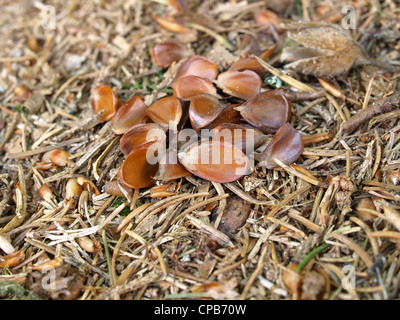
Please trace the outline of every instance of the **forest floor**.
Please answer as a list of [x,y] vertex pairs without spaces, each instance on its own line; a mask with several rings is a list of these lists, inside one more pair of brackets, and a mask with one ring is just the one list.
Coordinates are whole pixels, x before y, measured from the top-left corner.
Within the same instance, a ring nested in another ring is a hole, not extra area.
[[[46,7],[42,2],[4,0],[0,17],[0,299],[233,299],[256,300],[297,299],[399,299],[400,273],[400,161],[398,157],[400,150],[400,8],[395,0],[377,1],[282,0],[278,1],[172,1],[162,0],[96,1],[48,1]],[[277,169],[256,168],[251,174],[234,183],[235,189],[192,176],[170,182],[167,197],[156,198],[154,187],[138,189],[122,198],[104,192],[104,184],[116,179],[125,157],[119,150],[119,136],[113,134],[109,123],[98,120],[90,104],[91,88],[107,83],[121,100],[127,101],[134,95],[140,95],[147,105],[172,93],[173,80],[184,59],[166,68],[155,66],[151,54],[154,45],[167,40],[179,41],[187,50],[187,55],[203,55],[216,63],[220,72],[228,70],[237,59],[245,55],[261,57],[265,69],[262,90],[278,89],[287,94],[292,110],[291,125],[303,135],[304,151],[294,165],[282,165]],[[62,149],[72,154],[67,165],[55,166],[42,156],[53,149]],[[311,60],[289,51],[295,40],[324,58]],[[74,202],[66,197],[67,182],[76,178],[83,190]],[[214,220],[219,213],[224,224],[232,227],[224,230]],[[237,211],[243,214],[239,222],[233,216]],[[310,38],[304,35],[313,29]]]

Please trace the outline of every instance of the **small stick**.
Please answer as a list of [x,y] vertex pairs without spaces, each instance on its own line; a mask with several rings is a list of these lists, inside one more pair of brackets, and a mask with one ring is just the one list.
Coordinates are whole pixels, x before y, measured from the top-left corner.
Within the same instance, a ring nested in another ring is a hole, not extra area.
[[102,232],[102,236],[103,240],[104,250],[106,254],[107,268],[108,266],[109,275],[112,286],[113,286],[117,283],[114,282],[115,277],[113,275],[112,265],[110,253],[108,248],[108,244],[106,236],[106,232],[104,229]]
[[148,207],[152,205],[152,203],[146,203],[141,206],[136,208],[127,215],[120,224],[117,228],[116,232],[120,232],[122,229],[124,227],[136,216],[146,209]]
[[332,104],[338,113],[340,117],[343,121],[343,122],[347,121],[347,119],[341,108],[336,101],[331,95],[327,93],[326,96],[331,104]]
[[98,152],[99,152],[102,147],[109,144],[111,141],[115,139],[116,138],[112,135],[110,135],[103,140],[97,143],[87,151],[83,157],[81,158],[80,159],[71,170],[71,173],[73,173],[78,169],[87,161]]
[[299,117],[310,110],[312,108],[316,106],[320,103],[324,102],[326,99],[325,94],[324,92],[324,96],[321,98],[315,100],[311,102],[306,106],[301,109],[297,112],[297,116]]
[[241,198],[247,202],[259,205],[273,205],[274,203],[273,201],[267,200],[259,200],[255,199],[232,183],[224,183],[225,186],[234,193]]
[[329,131],[325,132],[302,136],[303,143],[304,145],[308,145],[316,143],[327,140],[331,140],[333,137],[333,133]]
[[15,159],[28,158],[28,157],[49,151],[59,148],[61,148],[68,145],[85,140],[85,138],[79,138],[73,138],[69,140],[64,141],[51,146],[47,146],[39,148],[33,150],[29,150],[24,152],[17,153],[7,154],[8,159]]
[[343,123],[341,128],[342,134],[348,135],[352,132],[365,122],[373,118],[374,116],[393,111],[397,107],[399,106],[400,102],[400,90],[393,93],[380,98],[376,101],[369,107],[362,109],[355,115],[347,121]]
[[[217,218],[214,223],[214,228],[217,229],[221,220],[227,204],[227,200],[225,198],[221,200],[216,213],[217,217]],[[224,190],[221,184],[213,182],[212,183],[214,187],[217,191],[218,195],[222,196],[223,195],[225,194]]]
[[[120,250],[120,248],[125,239],[127,235],[125,231],[120,237],[114,249],[111,261],[111,266],[113,283],[116,284],[118,284],[118,280],[116,277],[116,263],[118,254]],[[129,224],[126,230],[129,232],[133,225],[132,223],[130,224]]]
[[265,265],[265,261],[260,262],[257,267],[246,284],[242,293],[240,297],[241,300],[245,300],[247,295],[250,290],[250,289],[257,277],[263,269]]
[[230,241],[229,237],[220,231],[215,229],[214,227],[206,223],[201,220],[189,215],[185,215],[184,217],[188,219],[195,227],[202,231],[207,233],[215,238],[218,243],[224,246],[229,246],[227,247],[233,248],[234,246],[232,242]]
[[376,73],[374,73],[368,85],[368,86],[364,100],[362,107],[362,109],[365,109],[367,106],[369,102],[370,97],[372,90],[372,86],[374,79],[376,75]]
[[266,220],[270,217],[272,217],[285,205],[297,196],[300,195],[308,190],[311,186],[312,185],[307,183],[306,185],[296,190],[289,195],[284,199],[277,205],[269,211],[269,213],[263,218]]
[[230,265],[224,267],[213,272],[212,276],[216,276],[222,273],[229,272],[227,271],[233,270],[240,266],[242,264],[246,262],[247,261],[247,257],[245,257],[240,260]]
[[173,220],[172,224],[176,223],[178,220],[195,210],[210,203],[212,203],[228,197],[230,195],[226,193],[224,195],[220,196],[218,196],[205,200],[190,207],[184,211],[177,217]]
[[306,181],[307,182],[314,185],[325,188],[327,187],[327,184],[316,179],[315,177],[313,178],[298,171],[293,168],[292,167],[285,164],[278,159],[277,158],[273,158],[276,163],[277,164],[288,173],[298,177],[299,178]]
[[312,100],[319,99],[323,98],[322,101],[325,100],[325,91],[321,90],[318,91],[294,92],[287,90],[283,91],[283,92],[286,98],[291,102],[298,102]]
[[371,236],[372,231],[368,225],[357,217],[350,217],[350,220],[355,223],[359,225],[364,231],[369,239],[371,244],[372,250],[375,256],[377,256],[379,253],[379,245],[376,239],[372,237]]
[[329,127],[333,126],[335,122],[331,114],[327,109],[327,108],[320,105],[318,105],[312,110],[314,111],[321,116],[326,123]]
[[115,198],[115,196],[111,196],[101,207],[96,214],[93,221],[93,224],[97,224],[97,221],[100,216],[104,211],[111,203]]
[[395,239],[399,241],[400,239],[400,233],[395,231],[374,231],[376,232],[371,232],[370,235],[372,237],[377,237],[390,238]]
[[7,130],[2,141],[0,143],[0,154],[2,151],[4,146],[12,136],[16,127],[17,123],[18,123],[20,114],[19,113],[15,113],[13,117],[12,122],[8,125]]
[[168,269],[166,264],[163,258],[162,254],[159,249],[158,247],[154,247],[153,249],[157,256],[158,257],[161,269],[164,275],[167,275],[168,273]]

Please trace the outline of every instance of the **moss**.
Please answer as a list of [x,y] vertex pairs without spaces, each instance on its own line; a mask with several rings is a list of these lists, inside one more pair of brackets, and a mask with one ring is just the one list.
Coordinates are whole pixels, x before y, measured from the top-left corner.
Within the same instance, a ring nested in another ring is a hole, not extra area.
[[41,300],[41,298],[36,294],[28,290],[27,290],[21,285],[14,282],[8,281],[3,281],[5,282],[0,282],[0,298],[10,300]]

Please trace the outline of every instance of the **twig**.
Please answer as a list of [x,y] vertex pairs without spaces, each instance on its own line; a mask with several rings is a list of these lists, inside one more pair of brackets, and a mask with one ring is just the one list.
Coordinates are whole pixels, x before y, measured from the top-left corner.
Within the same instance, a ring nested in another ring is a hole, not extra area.
[[104,250],[106,254],[107,265],[108,267],[110,280],[112,285],[115,285],[114,281],[114,277],[112,273],[113,269],[112,270],[112,265],[111,258],[108,246],[108,244],[106,236],[106,232],[104,229],[102,232],[102,236],[103,240]]
[[380,98],[376,101],[369,107],[362,109],[355,115],[346,122],[342,124],[341,130],[343,135],[348,135],[363,124],[364,122],[368,121],[374,117],[374,116],[393,111],[397,107],[399,106],[400,102],[400,91],[396,91],[393,93]]
[[273,205],[274,203],[273,201],[267,200],[259,200],[255,199],[232,183],[224,183],[224,184],[227,188],[233,192],[238,196],[244,200],[251,203],[259,205]]
[[8,125],[7,130],[2,141],[0,143],[0,154],[2,151],[4,146],[8,141],[11,137],[14,132],[16,126],[18,122],[20,115],[19,113],[15,113],[13,117],[12,122]]

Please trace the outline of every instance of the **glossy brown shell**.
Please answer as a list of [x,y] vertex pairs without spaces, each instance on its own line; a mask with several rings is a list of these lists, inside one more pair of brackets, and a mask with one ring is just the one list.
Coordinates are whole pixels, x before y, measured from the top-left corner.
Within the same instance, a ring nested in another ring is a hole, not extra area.
[[133,189],[140,188],[146,188],[152,186],[155,182],[153,178],[157,174],[158,168],[158,164],[157,162],[153,164],[149,162],[149,158],[148,151],[150,147],[155,148],[159,145],[161,147],[162,143],[156,141],[152,141],[141,145],[132,150],[126,158],[123,163],[119,172],[118,177],[122,184],[128,187]]
[[207,79],[192,75],[180,78],[173,86],[174,95],[179,98],[185,100],[190,100],[194,96],[198,94],[205,93],[213,95],[217,95],[217,91],[213,84]]
[[193,97],[190,102],[189,109],[189,116],[191,124],[194,130],[198,131],[202,128],[208,125],[217,118],[224,108],[216,97],[209,94],[200,94]]
[[248,100],[260,92],[261,87],[262,83],[261,78],[254,72],[250,70],[239,71],[233,70],[220,73],[217,79],[218,87],[222,89],[223,92],[229,95],[240,98],[244,100]]
[[176,81],[183,77],[190,76],[188,75],[193,75],[212,80],[216,79],[218,72],[218,68],[216,64],[212,61],[206,57],[197,55],[192,55],[194,56],[189,57],[180,68],[175,79]]
[[113,118],[119,106],[123,103],[115,94],[111,88],[107,85],[100,85],[93,88],[91,92],[91,99],[90,97],[92,108],[94,113],[98,115],[98,119],[101,121],[107,121]]
[[121,137],[120,142],[120,149],[122,153],[126,156],[134,149],[142,144],[154,141],[160,140],[165,141],[166,137],[165,133],[165,129],[159,125],[155,123],[148,123],[144,124],[139,124],[134,126]]
[[268,144],[266,148],[262,153],[260,165],[262,165],[269,169],[271,169],[279,167],[273,159],[276,158],[288,165],[293,163],[299,158],[303,151],[303,143],[301,134],[288,123],[286,123],[279,129],[272,140]]
[[139,96],[133,96],[131,99],[120,107],[115,114],[114,118],[112,120],[112,124],[113,130],[115,134],[123,134],[129,130],[134,125],[143,123],[147,122],[148,118],[146,112],[147,106]]
[[258,94],[247,101],[237,109],[240,110],[241,114],[246,121],[263,131],[265,133],[275,133],[284,124],[290,120],[291,110],[289,102],[282,92],[275,90],[270,90]]
[[193,174],[206,180],[221,183],[231,182],[237,180],[247,174],[249,174],[250,168],[250,162],[246,155],[240,150],[229,143],[225,142],[210,140],[204,140],[194,144],[179,154],[179,158],[184,167]]

